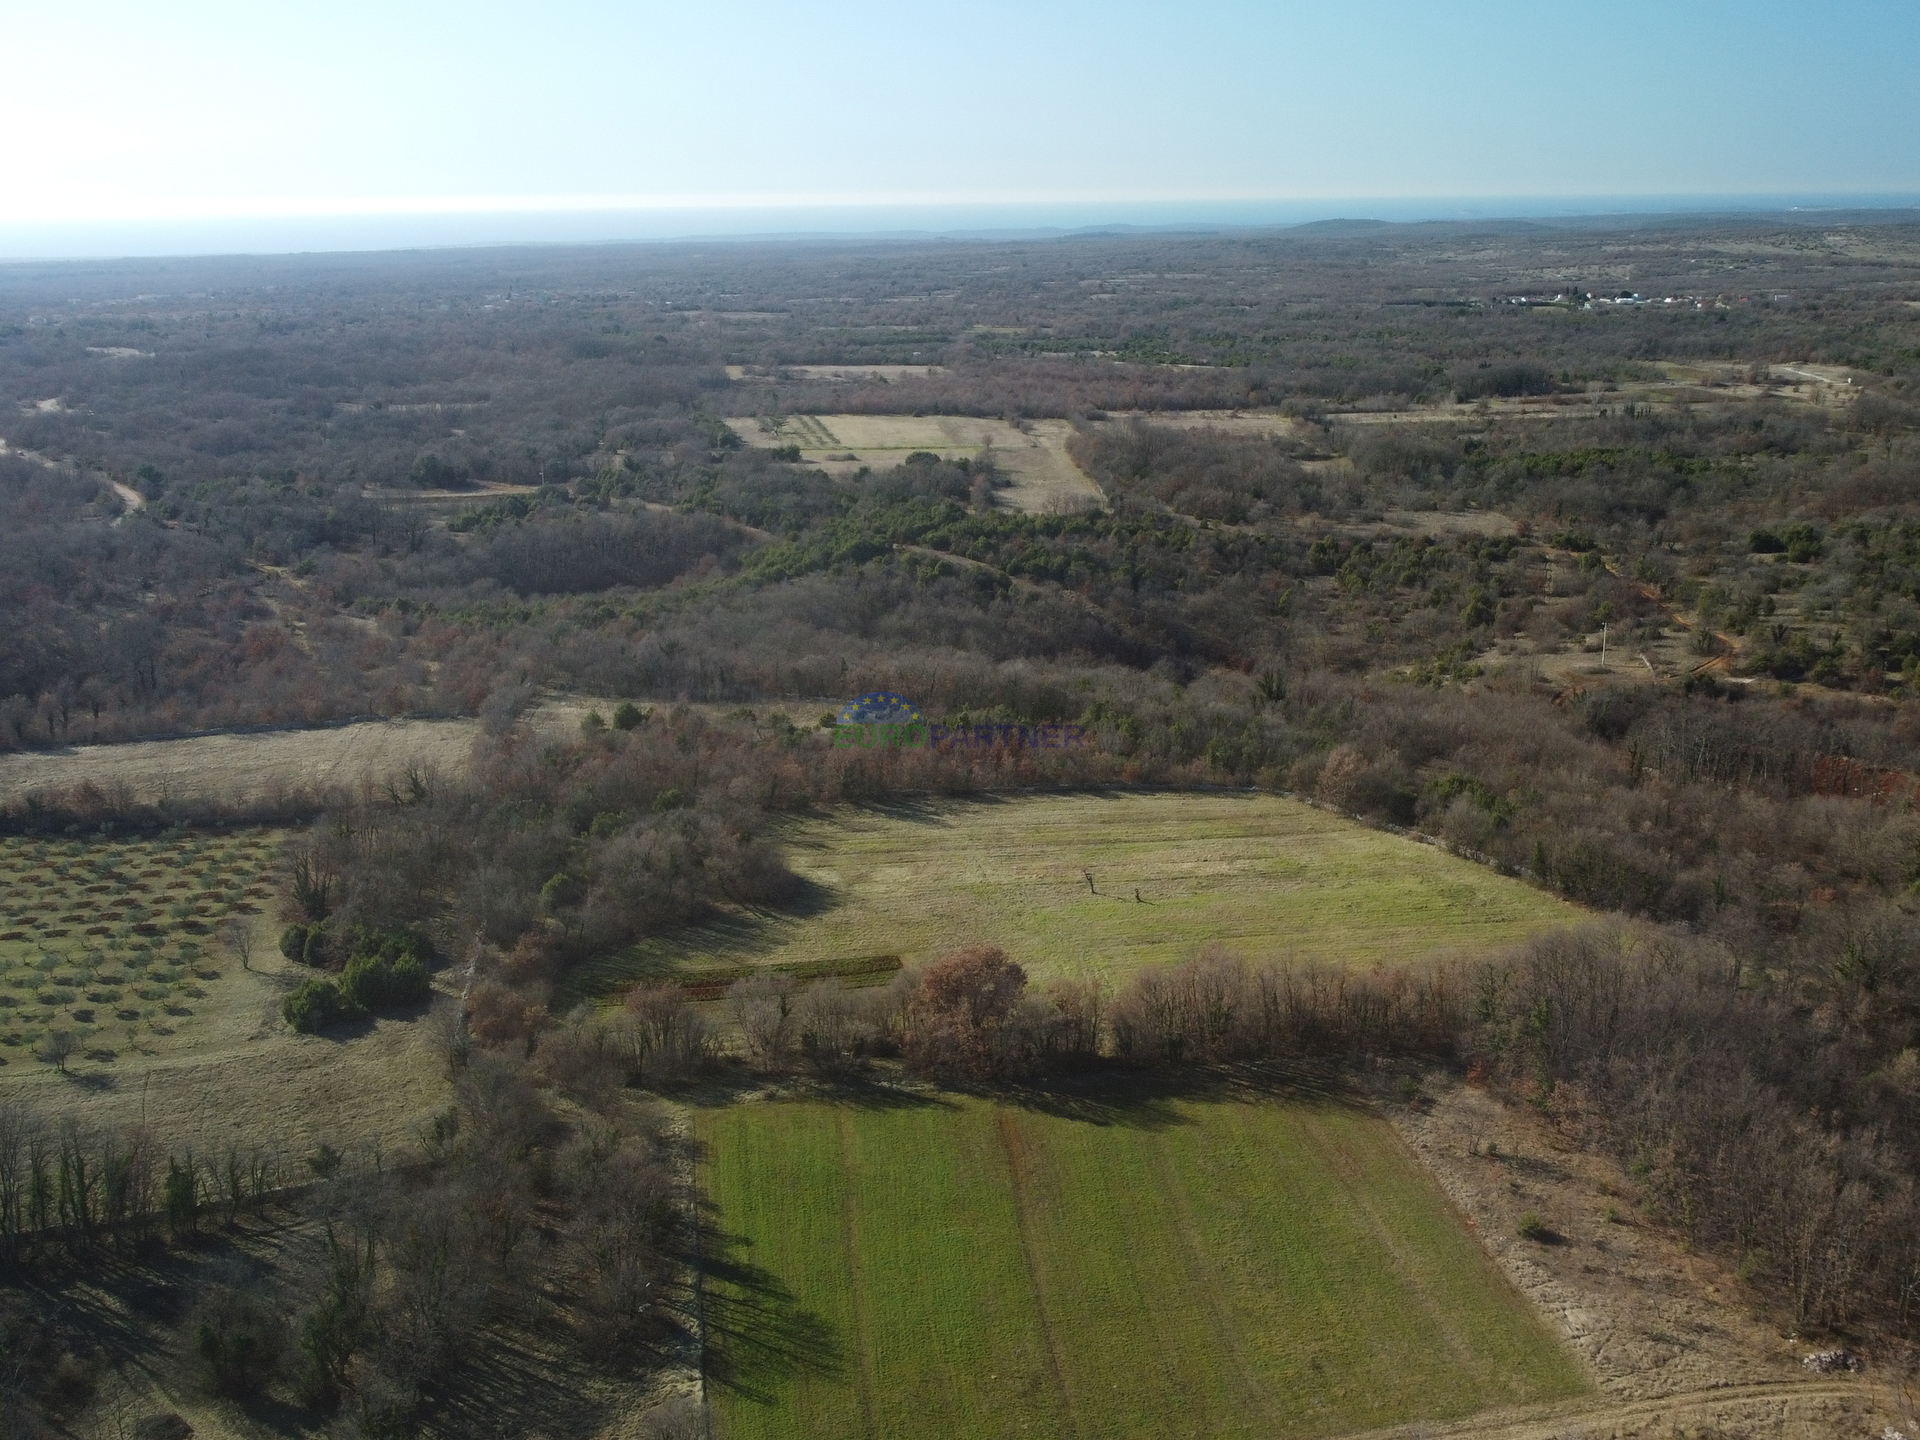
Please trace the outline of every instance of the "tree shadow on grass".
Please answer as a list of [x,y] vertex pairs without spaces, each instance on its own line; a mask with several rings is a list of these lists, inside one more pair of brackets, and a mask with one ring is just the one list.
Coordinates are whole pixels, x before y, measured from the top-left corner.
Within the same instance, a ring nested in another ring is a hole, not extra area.
[[170,1329],[184,1317],[200,1268],[199,1258],[178,1248],[149,1244],[94,1249],[67,1259],[43,1263],[39,1275],[10,1277],[50,1325],[82,1337],[87,1351],[107,1357],[115,1367],[157,1374]]
[[951,1095],[932,1089],[889,1083],[866,1076],[854,1075],[837,1079],[820,1087],[819,1098],[865,1110],[957,1109],[957,1104]]
[[975,1092],[986,1098],[1058,1118],[1091,1124],[1157,1130],[1195,1123],[1178,1105],[1213,1103],[1283,1103],[1298,1106],[1356,1108],[1364,1102],[1336,1069],[1299,1062],[1265,1062],[1253,1064],[1144,1069],[1107,1064]]
[[[973,791],[954,794],[901,795],[871,798],[849,802],[846,808],[854,814],[934,828],[949,828],[964,810],[1001,807],[1016,803],[1023,797],[988,791]],[[796,817],[785,825],[779,835],[783,842],[804,850],[826,851],[831,843],[818,837],[803,837],[797,832],[807,823],[833,818],[839,812],[834,808],[823,808]]]
[[1234,797],[1242,794],[1257,799],[1259,792],[1241,788],[1189,790],[1184,788],[1063,782],[1014,791],[981,790],[955,794],[893,797],[863,801],[855,807],[859,812],[909,823],[936,826],[950,826],[958,814],[968,810],[1003,809],[1040,799],[1073,797],[1114,802],[1137,798],[1144,794],[1195,794],[1209,798]]
[[661,1087],[660,1092],[699,1109],[719,1109],[739,1103],[807,1103],[842,1104],[864,1110],[900,1110],[930,1108],[957,1108],[953,1094],[924,1086],[896,1083],[884,1077],[857,1072],[834,1075],[787,1074],[775,1077],[738,1068],[714,1070],[676,1085]]
[[704,1282],[699,1314],[704,1333],[703,1370],[709,1385],[760,1405],[777,1402],[782,1384],[802,1376],[842,1381],[847,1375],[847,1357],[841,1337],[827,1320],[805,1308],[779,1278],[747,1257],[752,1241],[723,1231],[710,1204],[702,1218],[701,1260]]
[[509,1322],[487,1327],[473,1337],[466,1357],[426,1389],[422,1433],[451,1440],[554,1434],[598,1434],[607,1419],[604,1367],[593,1365],[573,1347],[561,1342],[568,1329],[548,1321],[539,1327]]
[[[188,1347],[194,1303],[209,1283],[246,1284],[290,1312],[296,1308],[320,1258],[318,1228],[297,1218],[284,1223],[249,1216],[236,1228],[214,1228],[166,1243],[124,1241],[41,1263],[32,1277],[8,1274],[4,1278],[34,1309],[63,1345],[163,1394],[205,1384]],[[427,1387],[421,1434],[440,1440],[601,1434],[610,1417],[605,1356],[587,1356],[545,1308],[536,1316],[501,1316],[472,1335],[450,1370]],[[274,1393],[218,1401],[222,1414],[245,1417],[244,1434],[333,1435],[351,1412],[335,1419],[292,1403],[277,1384]],[[652,1352],[643,1342],[633,1346],[637,1364],[646,1365],[660,1352],[685,1353],[685,1330],[669,1335],[673,1322],[663,1321]]]
[[717,967],[756,963],[780,945],[792,924],[821,917],[844,903],[844,896],[834,888],[797,875],[788,894],[778,904],[715,906],[695,920],[667,928],[632,945],[596,957],[571,969],[564,983],[562,1000],[589,999],[635,983],[692,983]]
[[[275,1271],[291,1237],[285,1227],[250,1216],[238,1228],[213,1228],[163,1244],[156,1236],[139,1241],[124,1232],[112,1240],[74,1253],[42,1256],[31,1271],[8,1273],[6,1284],[68,1348],[126,1376],[138,1376],[160,1388],[199,1381],[198,1371],[180,1346],[195,1299],[214,1279],[232,1283],[241,1276],[264,1293],[277,1293]],[[306,1427],[312,1416],[264,1395],[235,1405],[286,1434]]]
[[833,888],[805,876],[795,874],[778,903],[743,907],[742,916],[761,923],[786,919],[812,919],[824,914],[844,903],[843,896]]
[[[1183,1103],[1283,1103],[1298,1106],[1363,1107],[1365,1100],[1338,1068],[1303,1061],[1150,1068],[1103,1061],[1075,1070],[1011,1081],[971,1084],[956,1081],[940,1088],[924,1083],[900,1083],[884,1072],[787,1078],[782,1094],[763,1103],[812,1102],[844,1105],[863,1110],[956,1109],[963,1097],[1011,1106],[1081,1123],[1151,1130],[1167,1129],[1195,1123],[1179,1106]],[[765,1076],[738,1076],[730,1083],[712,1076],[695,1091],[681,1090],[680,1097],[703,1107],[720,1107],[766,1091]]]

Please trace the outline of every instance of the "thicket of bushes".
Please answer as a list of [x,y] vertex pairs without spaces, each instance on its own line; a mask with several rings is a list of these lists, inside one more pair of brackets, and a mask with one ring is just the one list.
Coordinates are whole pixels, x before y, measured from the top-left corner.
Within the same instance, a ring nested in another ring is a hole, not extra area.
[[418,1005],[431,993],[430,969],[435,959],[432,945],[423,932],[413,929],[369,930],[362,926],[343,931],[324,918],[291,924],[283,932],[279,947],[288,959],[313,967],[326,966],[332,957],[339,957],[337,976],[314,975],[303,977],[282,1001],[282,1017],[296,1030],[309,1033],[350,1018]]

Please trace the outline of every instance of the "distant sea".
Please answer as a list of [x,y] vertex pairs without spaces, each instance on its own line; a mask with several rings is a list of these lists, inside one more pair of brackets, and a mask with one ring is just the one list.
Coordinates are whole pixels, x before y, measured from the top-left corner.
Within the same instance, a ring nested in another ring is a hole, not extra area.
[[827,206],[773,208],[532,210],[0,224],[0,261],[240,254],[262,255],[486,246],[728,240],[1042,238],[1106,230],[1163,231],[1265,230],[1337,220],[1478,222],[1529,219],[1545,222],[1738,214],[1780,216],[1819,224],[1820,217],[1872,219],[1852,212],[1920,210],[1920,194],[1775,195],[1759,194],[1446,198],[1351,198],[1318,200]]

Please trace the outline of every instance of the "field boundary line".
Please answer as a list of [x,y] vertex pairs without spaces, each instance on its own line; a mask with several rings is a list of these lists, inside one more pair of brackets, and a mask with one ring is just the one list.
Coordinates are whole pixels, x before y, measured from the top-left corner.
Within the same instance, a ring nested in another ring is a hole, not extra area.
[[1469,1236],[1476,1250],[1485,1257],[1499,1283],[1512,1293],[1521,1309],[1541,1319],[1559,1349],[1569,1355],[1598,1395],[1606,1394],[1606,1381],[1591,1356],[1581,1349],[1564,1313],[1555,1314],[1541,1299],[1521,1284],[1505,1256],[1495,1251],[1483,1229],[1445,1182],[1438,1167],[1410,1143],[1408,1134],[1377,1107],[1374,1112],[1393,1133],[1394,1142],[1431,1187],[1436,1200],[1451,1215],[1463,1234]]
[[[704,1192],[700,1178],[701,1146],[691,1114],[681,1110],[678,1120],[680,1145],[684,1154],[685,1172],[684,1179],[692,1272],[692,1308],[695,1372],[698,1398],[703,1410],[703,1433],[706,1440],[713,1440],[713,1423],[709,1400],[708,1373],[708,1330],[705,1317],[705,1242],[702,1200]],[[480,945],[476,936],[476,956]]]
[[878,1387],[870,1341],[871,1325],[866,1303],[865,1284],[858,1241],[859,1225],[857,1190],[852,1171],[854,1156],[851,1112],[846,1106],[837,1106],[835,1119],[844,1183],[841,1207],[844,1242],[847,1250],[850,1285],[849,1301],[853,1316],[858,1357],[858,1394],[866,1434],[873,1440],[885,1440],[878,1428],[874,1406]]
[[1020,1131],[1018,1118],[1007,1106],[994,1106],[996,1132],[1009,1172],[1011,1202],[1014,1206],[1020,1238],[1023,1266],[1029,1278],[1049,1367],[1060,1400],[1067,1433],[1076,1437],[1080,1432],[1078,1416],[1061,1357],[1061,1349],[1049,1309],[1034,1242],[1026,1137]]
[[1185,1270],[1212,1320],[1220,1351],[1226,1358],[1239,1396],[1240,1409],[1250,1420],[1269,1425],[1284,1417],[1277,1397],[1252,1371],[1238,1338],[1243,1328],[1224,1303],[1225,1288],[1198,1242],[1198,1219],[1174,1169],[1163,1134],[1148,1134],[1144,1145],[1153,1174],[1177,1219],[1178,1246]]

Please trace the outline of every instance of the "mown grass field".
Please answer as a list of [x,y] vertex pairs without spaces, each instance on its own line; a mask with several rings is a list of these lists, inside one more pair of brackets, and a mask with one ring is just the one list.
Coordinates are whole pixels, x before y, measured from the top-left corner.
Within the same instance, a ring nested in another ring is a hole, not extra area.
[[1450,950],[1502,945],[1578,919],[1581,912],[1548,894],[1441,851],[1272,796],[1115,792],[848,809],[785,831],[789,861],[811,884],[810,902],[789,913],[742,913],[664,938],[590,968],[582,979],[603,990],[643,977],[695,976],[701,969],[750,963],[796,968],[891,954],[910,965],[966,943],[994,942],[1040,978],[1096,971],[1117,976],[1149,963],[1176,962],[1217,941],[1248,957],[1363,965],[1409,962]]
[[1065,513],[1104,508],[1105,498],[1098,486],[1077,467],[1065,449],[1073,427],[1062,420],[1036,420],[1016,426],[1005,420],[965,416],[914,416],[843,414],[737,419],[728,422],[747,444],[779,448],[797,446],[805,460],[836,474],[852,473],[863,466],[882,468],[896,465],[918,450],[951,459],[990,456],[1011,484],[998,495],[1000,505],[1030,513]]
[[710,1380],[725,1440],[864,1437],[1316,1437],[1575,1395],[1590,1383],[1538,1314],[1506,1283],[1431,1180],[1377,1117],[1337,1103],[1289,1097],[1136,1098],[1034,1109],[954,1096],[891,1104],[761,1102],[696,1112],[716,1230],[706,1306]]
[[32,1057],[39,1042],[50,1032],[71,1032],[87,1049],[75,1062],[111,1060],[120,1049],[157,1043],[195,1027],[225,969],[238,963],[215,938],[222,927],[236,921],[255,929],[270,903],[277,837],[268,832],[150,839],[0,839],[0,1059],[10,1063]]

